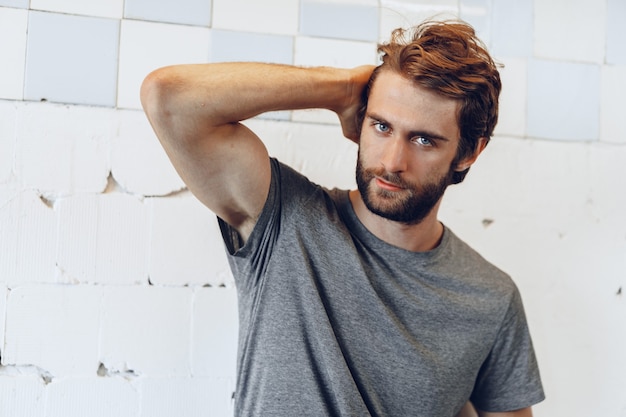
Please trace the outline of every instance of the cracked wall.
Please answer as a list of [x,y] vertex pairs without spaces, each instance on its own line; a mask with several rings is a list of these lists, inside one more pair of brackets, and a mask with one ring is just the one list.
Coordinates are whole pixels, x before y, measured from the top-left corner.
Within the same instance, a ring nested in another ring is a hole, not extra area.
[[[537,1],[289,0],[198,0],[143,2],[138,0],[54,1],[0,0],[0,40],[0,82],[0,416],[49,417],[104,417],[227,416],[232,413],[237,329],[236,295],[214,216],[189,194],[156,139],[138,103],[142,77],[155,68],[173,63],[245,60],[348,67],[376,62],[375,44],[396,27],[434,15],[462,17],[472,23],[500,63],[504,87],[496,135],[462,184],[450,188],[440,214],[443,221],[490,260],[513,276],[523,295],[548,398],[534,410],[537,417],[626,417],[626,301],[622,292],[626,284],[626,126],[623,122],[623,98],[626,87],[625,7],[620,0]],[[334,115],[324,111],[275,112],[247,122],[263,139],[271,153],[324,186],[353,187],[355,145],[343,139]],[[343,25],[328,25],[329,12],[345,21]]]

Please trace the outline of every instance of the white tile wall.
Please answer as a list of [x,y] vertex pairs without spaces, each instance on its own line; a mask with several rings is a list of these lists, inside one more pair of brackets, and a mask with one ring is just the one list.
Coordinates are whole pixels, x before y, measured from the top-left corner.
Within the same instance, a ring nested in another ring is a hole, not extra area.
[[27,9],[29,6],[29,0],[0,0],[0,6],[3,6],[15,8],[22,8]]
[[0,374],[0,392],[9,394],[11,395],[3,395],[0,405],[0,415],[5,416],[36,417],[40,417],[44,415],[44,400],[45,396],[44,391],[44,383],[42,379],[36,376],[8,375],[4,375]]
[[291,0],[267,0],[260,2],[257,0],[213,0],[213,22],[212,27],[219,29],[227,29],[248,32],[254,32],[289,35],[295,35],[298,30],[299,2]]
[[626,64],[626,44],[623,40],[626,39],[626,27],[623,23],[623,19],[626,14],[626,3],[622,0],[608,0],[607,9],[607,34],[606,57],[607,64]]
[[307,36],[345,39],[376,42],[378,37],[379,9],[376,5],[344,4],[336,2],[313,0],[302,0],[300,15],[300,33]]
[[56,244],[56,224],[53,211],[48,207],[36,193],[27,191],[12,195],[8,201],[0,207],[0,222],[2,226],[2,233],[0,233],[0,276],[0,280],[13,285],[36,282],[54,282],[56,273],[54,260]]
[[[606,2],[600,2],[593,0],[534,0],[534,50],[537,57],[582,62],[603,63],[606,41]],[[593,30],[587,30],[583,28],[593,28]]]
[[65,194],[87,192],[100,192],[104,190],[110,166],[110,139],[113,135],[115,128],[112,109],[79,106],[73,107],[40,103],[30,103],[18,108],[16,171],[21,184],[26,189],[34,189],[46,194]]
[[60,280],[64,282],[99,283],[104,284],[128,284],[147,283],[148,275],[148,219],[144,205],[139,199],[131,195],[118,193],[108,193],[99,195],[89,194],[77,195],[59,200],[57,204],[59,239],[56,264],[61,273]]
[[208,28],[124,20],[121,27],[121,32],[119,66],[119,77],[117,103],[119,107],[126,108],[141,109],[139,98],[140,87],[143,80],[151,71],[163,66],[184,63],[201,63],[208,62],[210,38]]
[[124,0],[94,0],[86,1],[64,0],[30,0],[30,8],[33,10],[39,10],[62,13],[63,14],[71,14],[115,18],[120,19],[122,16]]
[[210,62],[225,62],[248,61],[287,64],[293,64],[294,58],[294,40],[292,36],[265,34],[227,30],[212,30],[211,35]]
[[109,106],[113,106],[115,102],[117,75],[117,64],[119,37],[119,20],[31,11],[29,15],[24,97],[29,100],[45,100],[57,102]]
[[[208,284],[217,285],[222,284],[231,280],[226,254],[221,241],[216,216],[190,194],[186,194],[166,199],[160,198],[152,198],[147,201],[147,209],[150,213],[151,223],[151,236],[149,273],[151,282],[155,284],[166,285],[203,285]],[[180,246],[179,241],[189,242],[189,246]]]
[[234,287],[227,288],[201,288],[196,291],[194,297],[193,320],[192,363],[193,374],[197,376],[212,376],[234,381],[236,377],[235,373],[237,349],[237,331],[238,327],[237,304],[237,295]]
[[[185,186],[182,180],[176,172],[159,142],[155,139],[153,131],[143,111],[135,110],[121,110],[116,113],[118,129],[111,142],[111,172],[114,179],[124,191],[132,194],[148,196],[165,195],[182,190]],[[137,160],[142,160],[141,169],[137,168]]]
[[492,29],[490,47],[491,52],[498,58],[505,57],[527,57],[531,55],[533,44],[533,9],[531,1],[506,0],[493,0],[493,14],[491,24]]
[[46,417],[65,417],[73,415],[95,417],[136,417],[139,412],[139,394],[130,382],[121,377],[109,378],[72,378],[54,382],[46,388]]
[[[622,124],[626,75],[622,0],[299,0],[110,0],[0,0],[0,358],[0,416],[51,417],[111,416],[142,417],[232,415],[236,318],[235,292],[214,216],[189,194],[160,147],[139,107],[139,88],[144,77],[158,67],[171,64],[242,60],[348,67],[378,61],[374,45],[396,27],[413,25],[428,17],[443,19],[461,15],[473,24],[503,67],[501,73],[504,84],[497,133],[462,185],[449,188],[441,213],[442,220],[486,257],[511,274],[522,291],[549,399],[534,409],[536,417],[621,416],[626,406],[621,388],[626,385],[626,343],[624,305],[626,286],[626,193],[621,192],[626,171],[626,132]],[[270,152],[326,187],[354,188],[355,145],[343,139],[335,115],[327,111],[275,112],[245,123],[263,138]]]
[[139,375],[164,376],[190,376],[190,359],[192,290],[188,288],[173,288],[150,286],[109,286],[104,289],[99,353],[101,361],[111,372],[132,373]]
[[6,40],[0,43],[0,54],[3,58],[3,63],[0,69],[0,99],[10,99],[21,100],[23,97],[24,73],[25,57],[26,53],[27,25],[28,12],[25,10],[0,7],[0,39]]
[[17,116],[17,107],[14,101],[0,101],[0,149],[3,149],[0,153],[0,184],[9,182],[13,173],[13,169],[15,153]]
[[532,60],[529,64],[528,87],[528,135],[537,138],[568,140],[597,140],[599,136],[600,72],[600,67],[596,65],[544,60]]
[[95,374],[97,367],[99,320],[99,313],[103,289],[93,286],[24,285],[11,290],[7,302],[7,318],[5,344],[2,360],[3,365],[34,365],[48,372],[52,377],[67,375],[84,375]]
[[459,9],[458,0],[440,0],[436,1],[430,0],[381,0],[380,10],[381,18],[379,41],[387,41],[391,31],[397,28],[407,28],[418,24],[426,19],[444,20],[458,17]]
[[619,66],[604,66],[602,70],[601,97],[601,130],[600,139],[605,142],[609,143],[626,144],[626,125],[623,121],[624,109],[624,94],[626,91],[626,64]]
[[148,0],[126,0],[124,3],[124,17],[133,19],[164,22],[202,26],[209,26],[211,22],[211,8],[212,4],[211,0],[179,0],[175,2],[156,2]]
[[527,107],[527,78],[528,68],[526,59],[518,58],[509,58],[497,61],[504,66],[499,70],[502,84],[502,89],[499,101],[499,117],[495,132],[496,135],[506,135],[520,137],[524,137],[526,133]]

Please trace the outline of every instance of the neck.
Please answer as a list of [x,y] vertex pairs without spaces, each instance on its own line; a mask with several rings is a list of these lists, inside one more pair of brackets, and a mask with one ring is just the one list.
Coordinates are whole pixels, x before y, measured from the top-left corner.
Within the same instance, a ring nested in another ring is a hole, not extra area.
[[443,226],[437,219],[437,215],[441,200],[436,204],[428,215],[419,223],[410,225],[390,220],[382,217],[371,212],[365,205],[358,190],[354,190],[349,193],[351,203],[357,216],[361,222],[370,232],[383,241],[394,246],[407,250],[417,252],[422,252],[431,250],[438,246],[443,235]]

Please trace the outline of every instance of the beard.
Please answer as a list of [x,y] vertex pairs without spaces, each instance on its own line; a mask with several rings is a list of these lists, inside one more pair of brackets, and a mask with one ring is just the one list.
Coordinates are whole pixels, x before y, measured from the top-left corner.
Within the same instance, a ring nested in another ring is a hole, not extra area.
[[[373,213],[387,219],[409,225],[419,224],[431,211],[443,195],[448,185],[452,183],[454,171],[451,167],[446,174],[420,185],[402,179],[399,174],[387,172],[383,169],[364,168],[360,155],[359,155],[356,168],[356,178],[357,186],[366,207]],[[372,182],[376,176],[401,188],[401,191],[392,191],[381,189],[377,190],[373,189]]]

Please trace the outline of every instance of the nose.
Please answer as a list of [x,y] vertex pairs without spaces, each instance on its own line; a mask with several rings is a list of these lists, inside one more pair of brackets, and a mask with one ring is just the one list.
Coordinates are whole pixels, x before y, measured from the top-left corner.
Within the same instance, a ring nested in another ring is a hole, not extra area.
[[403,172],[407,169],[408,153],[406,147],[406,142],[399,138],[394,138],[387,142],[383,150],[381,162],[387,172],[392,172],[394,173]]

